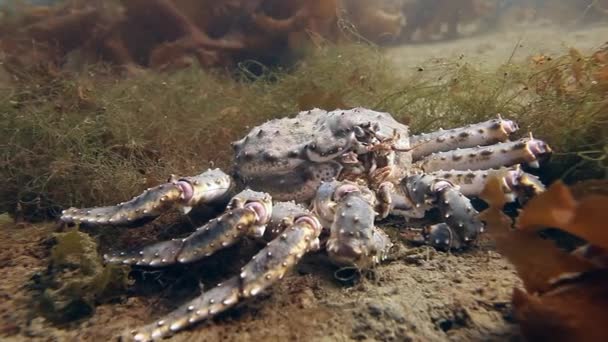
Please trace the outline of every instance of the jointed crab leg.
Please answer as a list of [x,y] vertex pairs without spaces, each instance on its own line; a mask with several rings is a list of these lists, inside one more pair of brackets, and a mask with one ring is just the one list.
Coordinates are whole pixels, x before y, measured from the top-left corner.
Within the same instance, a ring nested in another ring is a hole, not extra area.
[[498,118],[472,125],[448,130],[443,130],[411,136],[410,141],[412,148],[412,155],[414,162],[429,154],[439,152],[453,150],[457,148],[463,148],[493,144],[499,142],[506,141],[511,133],[515,132],[519,128],[517,124],[510,120],[506,120],[498,116]]
[[176,207],[180,208],[184,213],[188,213],[193,206],[204,203],[211,203],[223,197],[228,193],[232,186],[232,179],[219,169],[213,169],[193,177],[173,178],[167,183],[146,190],[140,195],[127,202],[113,206],[79,209],[73,207],[63,211],[61,220],[67,223],[83,223],[91,225],[122,225],[133,224],[142,220],[155,218],[170,209]]
[[151,266],[165,266],[176,263],[188,263],[211,255],[219,250],[232,245],[246,235],[260,237],[264,234],[265,226],[268,222],[272,213],[271,197],[267,194],[246,190],[233,197],[230,203],[228,211],[216,219],[212,220],[205,225],[199,228],[191,235],[183,239],[174,239],[147,246],[135,253],[128,253],[122,252],[117,254],[104,256],[107,262]]
[[375,197],[369,190],[359,187],[355,183],[334,181],[322,184],[314,201],[314,210],[325,223],[331,227],[330,236],[327,242],[327,251],[330,258],[334,263],[341,265],[354,265],[360,268],[366,268],[385,259],[392,244],[388,236],[374,225],[375,216],[374,203]]
[[132,332],[133,338],[138,341],[148,341],[162,338],[202,320],[209,318],[233,306],[240,300],[255,296],[279,279],[282,279],[287,270],[294,266],[306,252],[318,248],[318,238],[322,228],[318,220],[310,214],[305,214],[293,219],[293,225],[289,227],[257,254],[252,259],[249,263],[242,268],[241,273],[238,277],[234,277],[210,290],[169,314],[159,321]]
[[[478,196],[483,190],[486,184],[488,177],[491,172],[499,172],[499,170],[451,170],[447,171],[439,171],[428,174],[431,176],[447,180],[453,184],[458,186],[461,193],[468,197]],[[519,165],[504,170],[504,187],[505,193],[511,193],[515,195],[523,195],[527,194],[532,196],[544,191],[545,187],[536,176],[523,171]]]
[[534,165],[538,163],[537,160],[550,154],[552,149],[544,142],[530,137],[516,141],[500,143],[489,146],[460,149],[444,152],[433,153],[414,164],[426,172],[431,172],[443,170],[462,170],[489,169],[504,166],[509,166],[521,163],[530,163]]
[[[428,175],[415,175],[407,177],[404,181],[403,184],[408,196],[416,206],[435,206],[439,208],[444,223],[439,230],[432,230],[429,239],[430,243],[435,246],[440,248],[451,247],[458,247],[474,240],[478,233],[483,231],[483,224],[477,217],[478,212],[472,206],[469,199],[462,194],[453,184],[445,180]],[[449,228],[449,239],[446,240],[445,228]],[[450,234],[453,230],[456,234]]]

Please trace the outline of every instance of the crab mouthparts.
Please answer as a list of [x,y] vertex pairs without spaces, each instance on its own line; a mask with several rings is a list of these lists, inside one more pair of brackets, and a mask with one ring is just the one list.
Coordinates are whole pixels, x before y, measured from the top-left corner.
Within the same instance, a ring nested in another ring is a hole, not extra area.
[[182,193],[181,197],[184,202],[188,202],[193,198],[194,190],[193,186],[188,182],[186,181],[181,180],[176,183],[182,192]]
[[266,222],[268,219],[268,213],[265,207],[261,203],[257,202],[250,202],[244,205],[244,207],[251,210],[256,213],[257,218],[256,222],[261,223]]

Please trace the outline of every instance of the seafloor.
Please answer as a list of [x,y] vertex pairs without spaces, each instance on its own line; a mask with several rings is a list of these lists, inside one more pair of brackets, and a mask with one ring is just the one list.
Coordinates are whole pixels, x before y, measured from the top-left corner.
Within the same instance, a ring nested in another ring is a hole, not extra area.
[[[393,226],[387,229],[396,243],[391,258],[357,283],[338,282],[334,277],[334,269],[322,254],[310,255],[286,278],[256,298],[173,337],[174,341],[232,341],[255,340],[326,341],[377,340],[385,341],[498,340],[519,340],[518,329],[511,318],[510,297],[514,286],[519,286],[519,280],[510,264],[494,251],[490,242],[484,239],[474,249],[458,254],[438,252],[426,247],[414,247],[406,244]],[[15,225],[5,219],[0,230],[0,335],[4,341],[107,341],[120,334],[126,329],[143,325],[155,320],[199,292],[199,280],[205,288],[236,273],[256,248],[254,243],[246,241],[196,265],[160,272],[136,272],[135,277],[155,285],[143,290],[135,285],[126,295],[98,306],[90,317],[65,325],[53,325],[32,310],[32,295],[36,278],[45,273],[50,255],[49,235],[56,229],[55,223]],[[573,46],[584,51],[590,51],[602,44],[608,35],[608,28],[593,28],[564,34],[553,29],[541,27],[508,33],[500,33],[448,43],[422,44],[391,49],[388,53],[395,62],[409,68],[429,57],[446,57],[463,54],[484,60],[488,65],[504,63],[519,43],[518,58]],[[166,236],[159,224],[150,224],[142,229],[129,229],[125,234],[140,238],[142,243],[148,243],[158,236]]]

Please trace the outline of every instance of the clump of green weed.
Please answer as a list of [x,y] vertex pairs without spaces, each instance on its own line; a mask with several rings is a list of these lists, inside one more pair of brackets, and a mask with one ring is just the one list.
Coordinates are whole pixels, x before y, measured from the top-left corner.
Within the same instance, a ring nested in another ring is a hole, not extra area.
[[94,310],[97,303],[109,300],[123,293],[128,283],[128,267],[120,265],[103,265],[97,251],[97,244],[89,235],[75,230],[65,233],[58,233],[53,236],[57,243],[51,249],[50,267],[41,278],[42,293],[37,296],[38,307],[43,315],[55,323],[66,323],[90,315]]
[[[329,109],[363,106],[392,113],[396,118],[411,125],[415,133],[445,127],[452,127],[487,119],[500,113],[519,122],[523,133],[531,131],[538,137],[549,142],[557,152],[549,166],[553,178],[563,176],[584,177],[568,170],[585,170],[584,178],[601,176],[606,172],[601,160],[606,154],[606,116],[608,105],[602,83],[593,77],[602,64],[594,61],[592,56],[576,56],[570,53],[543,64],[533,63],[507,64],[495,70],[488,71],[461,60],[431,60],[416,71],[405,74],[383,57],[381,52],[367,46],[349,45],[338,47],[327,47],[305,58],[291,69],[266,69],[260,76],[247,73],[245,68],[228,75],[195,67],[172,73],[143,72],[127,79],[113,77],[100,65],[79,73],[48,76],[24,75],[0,89],[1,138],[0,210],[16,210],[24,194],[38,194],[46,202],[61,207],[76,205],[96,205],[120,202],[165,179],[171,174],[197,174],[213,164],[230,172],[232,153],[230,142],[239,138],[254,126],[272,118],[290,115],[314,107]],[[581,76],[575,87],[566,86],[574,73]]]

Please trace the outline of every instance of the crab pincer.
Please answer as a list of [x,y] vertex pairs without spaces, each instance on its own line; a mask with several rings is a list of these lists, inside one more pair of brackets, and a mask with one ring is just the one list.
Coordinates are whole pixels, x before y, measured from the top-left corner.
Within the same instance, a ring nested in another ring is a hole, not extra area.
[[365,269],[385,259],[392,244],[388,236],[374,225],[376,214],[375,209],[375,197],[372,192],[353,183],[345,181],[341,182],[334,181],[322,184],[319,189],[317,197],[314,202],[315,209],[318,215],[328,222],[330,229],[330,236],[327,242],[327,251],[331,261],[338,265],[356,266],[361,269]]

